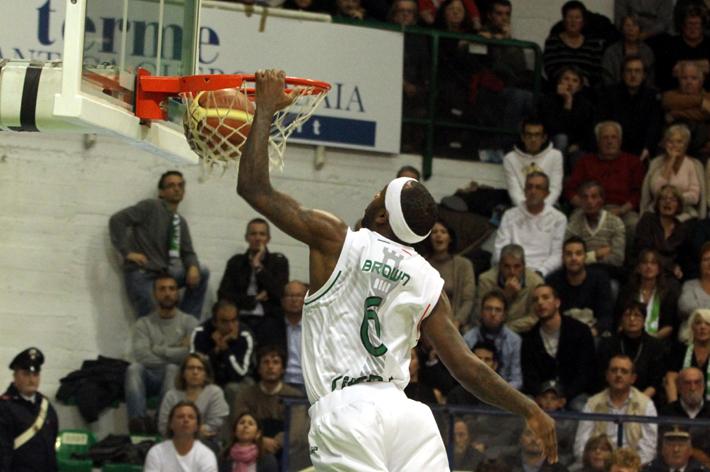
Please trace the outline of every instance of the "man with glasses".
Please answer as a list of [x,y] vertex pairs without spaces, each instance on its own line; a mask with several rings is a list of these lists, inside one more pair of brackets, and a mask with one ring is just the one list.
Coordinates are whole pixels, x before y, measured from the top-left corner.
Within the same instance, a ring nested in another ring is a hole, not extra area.
[[556,204],[562,191],[563,169],[563,160],[562,155],[549,141],[542,122],[539,118],[531,117],[524,119],[521,126],[520,142],[516,144],[512,151],[505,155],[503,161],[504,172],[508,191],[511,201],[518,206],[525,204],[525,183],[527,175],[533,171],[540,171],[545,173],[550,181],[549,193],[545,200],[546,204],[551,206]]
[[158,198],[143,200],[112,215],[109,221],[110,238],[113,245],[123,258],[124,276],[128,297],[139,318],[146,316],[156,307],[151,293],[154,282],[159,273],[169,272],[177,281],[179,286],[187,288],[180,304],[181,310],[200,319],[210,271],[200,265],[193,247],[187,222],[183,216],[178,213],[178,207],[183,199],[185,191],[185,180],[180,172],[172,170],[164,173],[158,183]]
[[547,198],[550,194],[550,180],[547,174],[539,170],[534,170],[527,174],[524,181],[525,200],[523,204],[507,210],[504,214],[495,239],[495,257],[496,263],[499,258],[503,247],[512,243],[520,244],[525,250],[525,255],[528,266],[544,277],[562,266],[562,247],[567,221],[565,215],[547,203]]
[[[657,413],[652,400],[633,386],[636,376],[633,360],[628,355],[620,354],[611,358],[606,373],[607,388],[590,398],[583,409],[583,413],[595,413],[619,415],[628,415],[656,417]],[[623,446],[629,447],[639,454],[642,464],[650,463],[655,457],[657,438],[657,425],[652,423],[624,423]],[[590,437],[606,434],[611,444],[616,444],[618,426],[615,422],[607,421],[580,421],[575,438],[575,456],[581,460],[585,446]]]
[[507,311],[507,301],[504,293],[498,289],[494,289],[483,296],[481,303],[480,316],[480,326],[474,327],[463,336],[468,346],[473,349],[480,341],[488,341],[495,346],[498,364],[497,371],[507,382],[518,390],[522,389],[522,375],[520,359],[521,340],[520,336],[505,326]]
[[[705,379],[702,371],[695,367],[688,367],[680,371],[676,379],[676,383],[679,399],[664,406],[660,411],[663,416],[671,416],[692,419],[698,418],[707,421],[710,417],[710,404],[704,401]],[[694,426],[689,429],[692,442],[692,449],[691,454],[693,458],[705,464],[710,464],[710,435],[707,426]]]

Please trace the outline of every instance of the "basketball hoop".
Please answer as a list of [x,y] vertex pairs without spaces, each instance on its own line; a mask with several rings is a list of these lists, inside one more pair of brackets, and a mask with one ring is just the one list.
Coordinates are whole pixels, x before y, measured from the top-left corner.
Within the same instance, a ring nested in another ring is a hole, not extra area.
[[[200,75],[179,77],[151,76],[145,69],[138,69],[137,76],[135,114],[142,120],[167,120],[166,100],[178,96],[185,107],[183,122],[186,137],[191,148],[199,157],[201,162],[211,171],[216,167],[225,170],[231,165],[237,166],[242,151],[242,147],[248,136],[253,119],[255,92],[255,76],[247,74],[227,75]],[[270,169],[282,169],[286,142],[293,132],[308,120],[325,97],[331,86],[325,82],[287,76],[285,93],[296,95],[292,103],[276,113],[271,124],[269,142]]]

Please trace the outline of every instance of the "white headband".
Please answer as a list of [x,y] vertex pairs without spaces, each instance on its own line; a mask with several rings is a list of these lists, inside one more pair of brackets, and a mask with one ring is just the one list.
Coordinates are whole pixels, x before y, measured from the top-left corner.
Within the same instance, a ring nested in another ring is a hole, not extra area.
[[408,225],[404,217],[401,204],[401,194],[403,186],[410,181],[416,181],[415,179],[407,177],[402,177],[392,180],[387,186],[385,198],[385,207],[389,214],[389,223],[396,237],[402,241],[410,244],[414,244],[423,240],[429,236],[431,230],[424,235],[417,235]]

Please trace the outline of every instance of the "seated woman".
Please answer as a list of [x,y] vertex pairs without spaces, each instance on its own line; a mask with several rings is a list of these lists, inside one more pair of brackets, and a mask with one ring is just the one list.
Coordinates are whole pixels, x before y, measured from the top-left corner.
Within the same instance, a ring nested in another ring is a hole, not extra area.
[[704,401],[710,400],[709,394],[710,390],[707,385],[709,378],[710,360],[710,308],[702,308],[694,311],[689,320],[690,330],[689,340],[687,344],[676,343],[671,351],[669,358],[669,369],[665,378],[665,386],[668,404],[678,399],[676,380],[679,372],[683,369],[689,367],[695,367],[702,371],[704,376]]
[[203,420],[200,427],[199,436],[203,441],[207,441],[208,445],[216,447],[215,441],[225,419],[229,413],[229,408],[225,400],[223,390],[212,383],[213,379],[210,364],[206,357],[198,353],[191,353],[186,357],[181,365],[179,374],[176,378],[175,388],[168,391],[162,401],[158,417],[158,427],[160,434],[164,435],[168,434],[169,420],[169,413],[175,404],[185,400],[193,402],[199,410]]
[[[469,108],[469,92],[472,74],[479,67],[473,55],[469,53],[469,42],[455,38],[442,38],[439,44],[439,65],[438,72],[439,88],[443,91],[439,96],[437,107],[440,115],[450,119],[465,119]],[[440,6],[436,13],[435,28],[444,32],[474,34],[470,17],[461,0],[445,0]]]
[[[590,149],[593,138],[593,131],[592,126],[594,113],[592,104],[581,93],[584,83],[584,78],[578,67],[568,66],[560,69],[558,74],[555,78],[556,87],[555,92],[544,96],[540,104],[539,111],[544,127],[554,146],[567,157]],[[571,169],[570,163],[566,161],[565,170],[568,174]]]
[[652,87],[654,83],[654,76],[653,72],[655,65],[655,57],[653,51],[642,39],[642,34],[641,27],[638,16],[632,14],[623,17],[620,23],[623,38],[619,41],[609,46],[604,52],[602,57],[603,81],[605,85],[609,85],[616,84],[622,81],[622,68],[624,64],[624,58],[628,56],[641,56],[645,71],[649,71],[645,82]]
[[[662,386],[663,372],[658,366],[665,363],[666,348],[663,342],[647,334],[644,329],[646,314],[646,305],[642,302],[633,300],[625,307],[620,320],[618,333],[600,340],[597,351],[598,366],[608,366],[611,359],[617,355],[628,355],[633,361],[636,372],[636,380],[633,385],[650,398],[655,396]],[[601,378],[605,377],[606,367],[603,372],[599,372]]]
[[455,232],[444,222],[440,220],[435,223],[427,242],[427,260],[440,274],[444,280],[444,289],[451,301],[454,323],[461,331],[468,325],[475,297],[476,289],[473,264],[464,257],[452,254],[456,245]]
[[607,466],[610,460],[612,454],[613,448],[606,435],[602,434],[600,435],[591,437],[585,445],[582,460],[582,468],[579,472],[604,472],[608,470]]
[[264,451],[262,443],[262,428],[256,417],[248,412],[243,412],[236,419],[233,426],[231,443],[223,452],[220,468],[220,472],[275,472],[279,470],[277,461],[274,455]]
[[686,281],[682,287],[680,298],[678,302],[678,312],[680,323],[678,338],[679,342],[688,343],[690,333],[689,324],[689,317],[697,309],[710,307],[710,241],[703,244],[700,253],[700,273],[699,278]]
[[600,84],[601,74],[601,60],[603,48],[602,41],[586,37],[583,33],[587,12],[586,8],[582,2],[576,1],[567,1],[562,8],[563,30],[558,34],[553,33],[545,40],[543,56],[544,70],[548,80],[558,77],[562,69],[569,66],[573,66],[581,70],[592,88]]
[[706,218],[706,195],[705,170],[699,161],[687,155],[687,151],[691,136],[688,127],[684,125],[672,125],[664,132],[663,145],[665,152],[652,160],[642,186],[640,207],[641,211],[651,211],[654,201],[664,186],[668,184],[672,185],[679,189],[683,199],[683,211],[677,216],[680,221],[685,221],[692,218]]
[[200,429],[201,422],[200,413],[196,405],[190,401],[179,401],[171,408],[167,416],[167,427],[166,434],[168,439],[154,446],[149,450],[144,467],[144,472],[176,472],[180,471],[201,472],[217,472],[217,462],[215,454],[197,439]]
[[654,210],[644,213],[637,225],[635,236],[633,257],[645,249],[652,249],[658,252],[664,272],[667,276],[682,280],[683,274],[679,261],[680,252],[688,239],[689,227],[687,222],[682,222],[678,219],[683,210],[683,197],[677,187],[667,184],[661,188],[655,200]]
[[644,328],[648,334],[659,339],[668,339],[672,334],[676,323],[678,291],[674,285],[667,283],[666,278],[661,268],[660,257],[657,251],[650,249],[643,249],[640,254],[635,270],[630,277],[629,283],[620,291],[617,302],[616,316],[619,321],[624,310],[634,300],[641,302],[646,308]]

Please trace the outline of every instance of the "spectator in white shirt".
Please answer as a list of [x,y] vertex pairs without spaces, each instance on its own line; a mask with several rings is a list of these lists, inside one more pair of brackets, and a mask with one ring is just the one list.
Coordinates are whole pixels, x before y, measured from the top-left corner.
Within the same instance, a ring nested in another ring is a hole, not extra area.
[[534,270],[544,277],[562,266],[562,246],[567,222],[564,214],[545,203],[550,191],[550,182],[548,177],[544,172],[534,171],[527,175],[525,182],[525,204],[507,210],[504,214],[495,239],[495,262],[497,262],[502,248],[511,243],[519,244],[524,248],[528,267]]
[[508,191],[511,201],[517,206],[523,205],[526,199],[524,189],[527,175],[534,171],[543,172],[549,176],[550,184],[549,195],[545,198],[545,203],[550,206],[555,205],[559,198],[562,190],[563,170],[563,157],[559,150],[555,149],[549,141],[542,121],[538,118],[530,117],[522,121],[521,128],[521,142],[515,146],[512,151],[504,156],[503,165]]
[[[596,413],[622,415],[648,416],[655,417],[657,413],[652,400],[633,386],[636,376],[632,359],[628,356],[620,354],[611,358],[606,373],[607,388],[589,399],[583,409],[583,413]],[[657,425],[649,423],[624,423],[623,446],[629,447],[637,452],[644,464],[650,463],[655,457],[657,440]],[[589,438],[601,434],[606,434],[612,444],[616,444],[618,424],[610,421],[580,421],[575,438],[575,456],[582,457],[584,446]]]
[[144,472],[218,472],[216,456],[211,450],[196,439],[200,429],[200,414],[196,405],[190,401],[180,401],[170,411],[168,422],[169,426],[167,434],[169,439],[155,445],[149,450],[144,467]]

